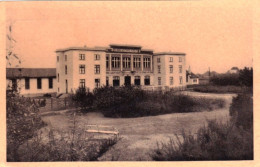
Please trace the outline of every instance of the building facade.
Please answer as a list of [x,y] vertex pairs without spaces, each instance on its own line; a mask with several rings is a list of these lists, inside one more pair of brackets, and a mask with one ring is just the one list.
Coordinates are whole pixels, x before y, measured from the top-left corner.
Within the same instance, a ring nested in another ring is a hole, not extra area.
[[186,79],[185,53],[164,52],[160,53],[153,53],[153,50],[144,49],[140,46],[134,45],[122,45],[112,44],[108,47],[96,47],[92,48],[84,47],[74,47],[56,50],[57,58],[56,70],[57,84],[57,93],[68,93],[73,92],[80,87],[85,87],[90,89],[90,91],[101,86],[113,86],[134,85],[142,87],[144,89],[159,89],[182,88],[186,87],[185,77]]
[[7,90],[11,89],[15,89],[18,91],[20,95],[27,97],[34,96],[41,96],[45,94],[56,94],[57,90],[56,85],[56,69],[54,68],[7,68],[6,71],[6,88]]

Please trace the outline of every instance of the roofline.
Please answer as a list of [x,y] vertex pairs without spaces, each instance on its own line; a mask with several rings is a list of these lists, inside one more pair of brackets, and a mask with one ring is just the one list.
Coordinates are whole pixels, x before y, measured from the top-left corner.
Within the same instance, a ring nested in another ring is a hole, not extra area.
[[76,50],[91,51],[107,51],[107,48],[99,48],[93,47],[95,48],[81,47],[68,47],[70,48],[58,49],[54,52],[63,52],[72,50]]
[[185,56],[186,54],[187,53],[175,52],[157,52],[159,53],[154,53],[155,57],[157,55],[181,55]]
[[124,44],[126,45],[122,44],[112,44],[108,45],[111,47],[115,46],[120,47],[135,48],[142,48],[142,46],[138,45],[130,45]]

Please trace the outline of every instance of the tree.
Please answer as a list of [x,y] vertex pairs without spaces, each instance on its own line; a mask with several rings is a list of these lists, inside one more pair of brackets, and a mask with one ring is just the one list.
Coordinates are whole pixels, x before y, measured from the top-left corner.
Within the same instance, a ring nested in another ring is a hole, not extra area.
[[251,87],[253,86],[253,68],[251,68],[245,67],[244,69],[239,71],[239,80],[241,84],[246,86]]

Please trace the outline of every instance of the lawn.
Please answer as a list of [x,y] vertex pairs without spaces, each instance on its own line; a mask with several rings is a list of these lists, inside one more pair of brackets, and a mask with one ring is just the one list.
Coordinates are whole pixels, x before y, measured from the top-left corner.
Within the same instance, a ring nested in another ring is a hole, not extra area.
[[[132,160],[138,161],[139,160],[151,160],[149,154],[156,146],[157,141],[163,142],[169,140],[169,137],[173,137],[172,134],[180,134],[183,130],[186,132],[190,132],[193,134],[201,127],[206,125],[208,120],[215,119],[225,121],[229,119],[229,106],[232,100],[233,94],[209,94],[193,92],[184,92],[184,93],[192,96],[196,96],[210,98],[223,98],[226,102],[226,106],[223,108],[215,110],[208,112],[208,111],[188,113],[176,113],[154,116],[143,117],[135,118],[105,118],[102,114],[97,112],[93,113],[81,114],[76,116],[76,121],[78,126],[83,127],[88,124],[92,124],[105,125],[112,126],[118,129],[120,133],[121,140],[99,159],[108,161],[113,160],[127,161]],[[56,130],[67,130],[71,128],[73,123],[72,119],[71,114],[67,113],[61,113],[63,114],[51,115],[46,115],[41,117],[49,126]]]

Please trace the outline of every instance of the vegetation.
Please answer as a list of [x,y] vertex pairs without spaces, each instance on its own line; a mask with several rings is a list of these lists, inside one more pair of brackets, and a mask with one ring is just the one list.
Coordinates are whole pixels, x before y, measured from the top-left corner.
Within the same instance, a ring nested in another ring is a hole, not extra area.
[[155,160],[163,161],[180,160],[246,160],[253,160],[253,113],[252,98],[247,95],[238,95],[238,97],[233,98],[232,104],[230,108],[230,114],[232,117],[231,121],[226,123],[222,123],[215,121],[209,121],[208,126],[199,129],[196,136],[194,135],[188,135],[184,133],[180,137],[176,135],[176,140],[171,138],[168,143],[164,143],[158,144],[157,148],[152,152],[151,157]]
[[252,87],[238,86],[230,85],[226,86],[210,85],[196,85],[194,86],[193,87],[193,91],[207,93],[248,93],[253,91]]
[[159,92],[148,92],[135,87],[129,86],[116,88],[112,87],[103,87],[95,90],[93,96],[94,94],[94,98],[93,107],[98,110],[99,110],[107,117],[136,117],[156,115],[178,112],[195,112],[205,110],[211,111],[211,110],[224,107],[224,100],[218,99],[214,99],[198,98],[192,97],[185,95],[177,94],[173,92],[165,92],[167,93]]

